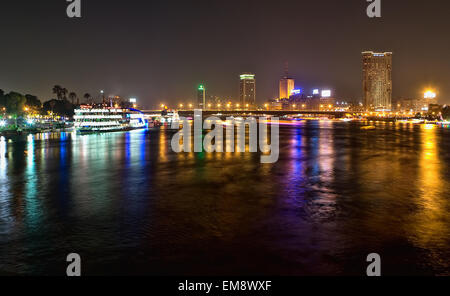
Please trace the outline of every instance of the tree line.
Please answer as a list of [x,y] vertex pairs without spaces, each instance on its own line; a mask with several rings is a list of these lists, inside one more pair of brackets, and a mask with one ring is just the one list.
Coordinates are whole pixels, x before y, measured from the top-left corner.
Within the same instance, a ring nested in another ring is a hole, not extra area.
[[449,119],[450,121],[450,106],[444,106],[444,108],[442,110],[442,115],[443,119],[448,121]]
[[[55,85],[52,90],[56,97],[56,99],[51,99],[43,103],[36,96],[28,94],[24,95],[18,92],[13,91],[6,93],[0,88],[0,114],[6,114],[16,116],[22,116],[31,111],[44,115],[50,112],[57,115],[64,116],[73,116],[75,107],[80,104],[79,96],[74,92],[70,92],[65,88],[59,85]],[[86,102],[90,102],[92,99],[91,94],[87,93],[82,96]]]
[[[69,98],[71,102],[74,105],[79,105],[80,101],[78,96],[75,92],[71,92],[69,93],[67,89],[62,87],[59,85],[55,85],[52,90],[53,92],[56,96],[58,100],[63,101],[68,101]],[[89,93],[85,93],[83,97],[86,101],[90,101],[92,97]]]
[[28,95],[23,95],[17,92],[12,91],[7,94],[2,90],[0,88],[0,108],[2,113],[6,113],[14,115],[20,115],[26,112],[26,107],[34,109],[38,109],[41,108],[41,103],[39,99],[35,96],[27,94]]

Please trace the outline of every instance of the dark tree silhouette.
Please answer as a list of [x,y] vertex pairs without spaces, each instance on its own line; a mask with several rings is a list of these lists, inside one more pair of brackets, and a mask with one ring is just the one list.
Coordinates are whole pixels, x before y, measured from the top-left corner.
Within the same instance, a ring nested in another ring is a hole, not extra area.
[[83,97],[85,98],[86,102],[87,103],[88,103],[90,98],[91,98],[91,95],[88,93],[86,93],[86,95],[85,93]]
[[69,97],[70,99],[72,104],[75,104],[75,100],[77,99],[77,94],[75,92],[71,92],[69,93]]
[[55,95],[56,95],[58,100],[62,100],[62,87],[58,85],[55,85],[52,90]]

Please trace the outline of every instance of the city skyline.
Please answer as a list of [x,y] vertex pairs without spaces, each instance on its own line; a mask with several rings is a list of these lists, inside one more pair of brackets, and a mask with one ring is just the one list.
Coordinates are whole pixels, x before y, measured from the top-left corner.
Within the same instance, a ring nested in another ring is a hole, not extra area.
[[[414,2],[383,3],[383,17],[379,20],[370,19],[365,15],[366,1],[308,3],[291,2],[292,12],[282,12],[273,4],[247,2],[242,5],[256,8],[250,15],[234,11],[234,2],[221,4],[198,1],[191,5],[181,4],[184,10],[175,10],[176,3],[154,3],[139,1],[125,8],[119,3],[100,1],[83,3],[83,17],[77,20],[68,19],[65,14],[66,2],[53,0],[45,3],[30,3],[23,10],[23,4],[11,2],[1,4],[2,11],[9,12],[0,21],[0,31],[6,43],[15,45],[1,48],[0,88],[7,92],[13,90],[37,95],[42,101],[52,98],[51,87],[56,84],[65,85],[80,95],[87,92],[94,95],[104,88],[107,95],[120,95],[126,98],[135,97],[145,105],[154,106],[162,102],[169,104],[196,99],[195,88],[202,82],[214,96],[238,98],[239,86],[236,82],[237,75],[249,71],[258,76],[257,104],[278,96],[278,82],[283,73],[283,64],[289,60],[291,76],[295,77],[298,87],[305,89],[332,89],[338,97],[362,101],[360,52],[367,50],[391,51],[395,54],[393,99],[401,97],[420,97],[424,88],[432,87],[438,90],[440,103],[450,103],[448,80],[450,73],[448,61],[440,58],[448,51],[450,43],[438,30],[448,22],[445,16],[447,3],[432,1],[425,8]],[[254,35],[241,32],[246,27],[258,27]],[[295,20],[298,12],[306,25],[301,27]],[[203,42],[197,43],[188,41],[200,35]],[[203,22],[189,16],[205,15]],[[321,23],[315,22],[316,15],[320,15]],[[419,16],[424,21],[419,24],[415,21]],[[179,25],[189,22],[189,28]],[[278,42],[288,37],[289,42]],[[122,19],[113,23],[109,19]],[[58,22],[59,26],[52,26],[52,22]],[[15,20],[19,15],[21,22]]]

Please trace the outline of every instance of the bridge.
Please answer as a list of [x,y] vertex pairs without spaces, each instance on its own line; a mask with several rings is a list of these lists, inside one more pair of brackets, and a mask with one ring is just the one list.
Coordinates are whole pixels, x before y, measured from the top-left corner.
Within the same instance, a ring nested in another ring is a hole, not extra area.
[[[222,117],[231,116],[259,116],[268,115],[276,117],[281,117],[287,115],[299,115],[324,116],[337,118],[341,118],[350,113],[354,115],[354,112],[337,111],[316,111],[294,110],[202,110],[202,115],[207,117],[208,116],[212,116],[220,113]],[[178,110],[178,115],[185,117],[192,117],[194,114],[194,110]],[[142,110],[143,113],[148,114],[159,114],[163,111],[159,110]]]
[[[370,121],[387,121],[408,120],[416,118],[414,114],[401,114],[391,113],[381,114],[378,112],[345,111],[338,111],[290,110],[231,110],[202,110],[202,116],[205,118],[211,116],[217,116],[223,119],[227,117],[245,117],[252,116],[256,117],[263,116],[271,116],[280,118],[287,115],[303,115],[306,117],[325,117],[338,119],[343,118],[348,114],[352,115],[353,117],[360,116]],[[150,117],[161,115],[162,110],[141,110],[144,114]],[[194,117],[194,110],[177,110],[179,116],[186,117]]]

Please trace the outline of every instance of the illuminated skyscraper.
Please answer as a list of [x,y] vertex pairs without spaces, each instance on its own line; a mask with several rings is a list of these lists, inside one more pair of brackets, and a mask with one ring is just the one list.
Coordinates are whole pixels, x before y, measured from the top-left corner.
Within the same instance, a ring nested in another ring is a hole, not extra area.
[[363,67],[363,83],[364,103],[366,110],[391,110],[392,104],[392,52],[376,53],[370,51],[362,53]]
[[279,99],[287,99],[292,95],[292,91],[293,91],[295,87],[295,83],[294,79],[289,77],[288,72],[288,65],[286,62],[285,69],[285,76],[280,80],[279,85]]
[[288,77],[284,77],[280,80],[279,87],[279,93],[280,99],[285,99],[289,98],[291,94],[295,87],[295,83],[294,79]]
[[254,106],[256,101],[256,91],[255,74],[245,73],[241,75],[240,76],[240,103],[243,108],[244,108],[248,105],[250,106]]
[[202,84],[198,86],[197,100],[198,106],[200,109],[204,109],[206,105],[206,88]]

